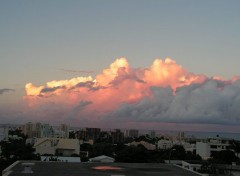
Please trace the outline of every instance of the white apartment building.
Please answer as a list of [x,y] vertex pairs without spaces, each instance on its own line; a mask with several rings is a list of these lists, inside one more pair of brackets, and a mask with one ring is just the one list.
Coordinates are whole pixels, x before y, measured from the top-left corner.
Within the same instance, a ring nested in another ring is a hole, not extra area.
[[230,139],[226,139],[217,137],[218,138],[208,138],[207,140],[199,142],[196,143],[196,154],[200,155],[203,159],[207,159],[211,157],[211,154],[217,151],[220,151],[229,149],[230,145]]
[[159,140],[158,143],[158,149],[165,149],[163,150],[168,149],[169,149],[173,147],[173,142],[169,140],[161,139],[163,140]]

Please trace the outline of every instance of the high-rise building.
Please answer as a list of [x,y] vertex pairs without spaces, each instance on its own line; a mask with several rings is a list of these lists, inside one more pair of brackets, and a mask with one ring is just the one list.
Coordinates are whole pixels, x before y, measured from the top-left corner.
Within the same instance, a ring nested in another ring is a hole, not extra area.
[[3,126],[5,127],[0,127],[0,141],[2,141],[3,140],[8,141],[8,134],[9,130],[7,126]]
[[155,131],[151,131],[150,133],[150,137],[153,138],[157,137],[156,136],[156,132]]
[[94,140],[99,139],[101,131],[101,129],[99,128],[84,128],[84,129],[77,131],[76,134],[78,139],[84,140],[88,141],[86,140],[92,140],[96,141]]
[[125,137],[138,137],[139,135],[139,130],[135,129],[128,129],[130,130],[126,130],[125,133]]
[[41,123],[33,123],[29,122],[27,123],[24,125],[23,125],[21,129],[22,129],[22,132],[30,138],[34,137],[41,138],[42,136],[42,127]]
[[180,141],[184,139],[185,137],[185,133],[182,131],[181,130],[178,134],[178,138]]
[[119,129],[114,130],[116,131],[111,132],[111,135],[112,141],[114,144],[119,143],[123,143],[124,141],[124,133],[120,131],[122,130]]
[[64,124],[61,124],[60,126],[60,130],[64,132],[65,134],[65,138],[69,138],[69,129],[68,125]]
[[21,128],[22,132],[29,138],[33,138],[33,137],[37,138],[50,137],[57,137],[66,138],[66,133],[68,136],[68,127],[64,125],[60,127],[65,131],[60,130],[61,133],[60,133],[51,126],[49,124],[35,123],[27,122],[29,123],[24,124]]
[[42,137],[53,137],[54,135],[54,131],[53,127],[48,124],[42,124]]

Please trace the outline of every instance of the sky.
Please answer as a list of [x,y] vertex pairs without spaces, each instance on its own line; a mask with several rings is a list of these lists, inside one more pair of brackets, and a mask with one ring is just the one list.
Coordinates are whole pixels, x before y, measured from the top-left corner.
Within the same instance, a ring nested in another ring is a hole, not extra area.
[[115,128],[139,128],[171,130],[215,131],[240,132],[240,84],[239,80],[240,72],[240,22],[240,0],[204,0],[200,1],[190,0],[124,0],[120,1],[110,0],[91,0],[85,1],[73,0],[69,1],[55,0],[31,1],[18,1],[0,0],[0,123],[24,123],[29,121],[59,124],[64,123],[77,126],[108,127]]

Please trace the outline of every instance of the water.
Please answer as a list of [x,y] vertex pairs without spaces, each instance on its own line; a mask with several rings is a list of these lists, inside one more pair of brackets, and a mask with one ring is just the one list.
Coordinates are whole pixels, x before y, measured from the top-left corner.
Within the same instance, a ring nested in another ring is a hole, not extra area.
[[192,132],[188,131],[190,132],[185,132],[185,136],[187,137],[190,136],[194,136],[198,138],[216,137],[218,136],[222,138],[228,138],[238,140],[240,140],[240,133],[233,133],[217,132]]
[[[184,132],[184,136],[187,137],[204,138],[210,138],[219,136],[221,138],[225,138],[239,140],[240,142],[240,133],[235,133],[219,132],[208,132],[192,131],[167,131],[155,130],[156,134],[159,134],[165,136],[178,136],[179,132]],[[144,135],[145,134],[150,134],[150,130],[140,130],[140,134]]]

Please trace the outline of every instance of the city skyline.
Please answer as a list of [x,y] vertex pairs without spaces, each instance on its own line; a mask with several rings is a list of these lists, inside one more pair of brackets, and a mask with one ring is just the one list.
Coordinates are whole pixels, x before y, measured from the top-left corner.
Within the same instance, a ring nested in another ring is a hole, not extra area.
[[0,2],[0,21],[1,29],[0,36],[1,40],[0,45],[0,123],[49,122],[58,124],[63,123],[74,125],[98,127],[129,128],[162,130],[180,129],[178,130],[240,132],[240,73],[239,69],[240,61],[239,46],[240,37],[239,33],[240,25],[237,21],[240,17],[239,6],[239,1],[208,1],[194,2],[189,0],[175,1],[129,1],[114,2],[106,0],[101,2],[93,1],[73,1],[69,2],[52,0],[37,2]]

